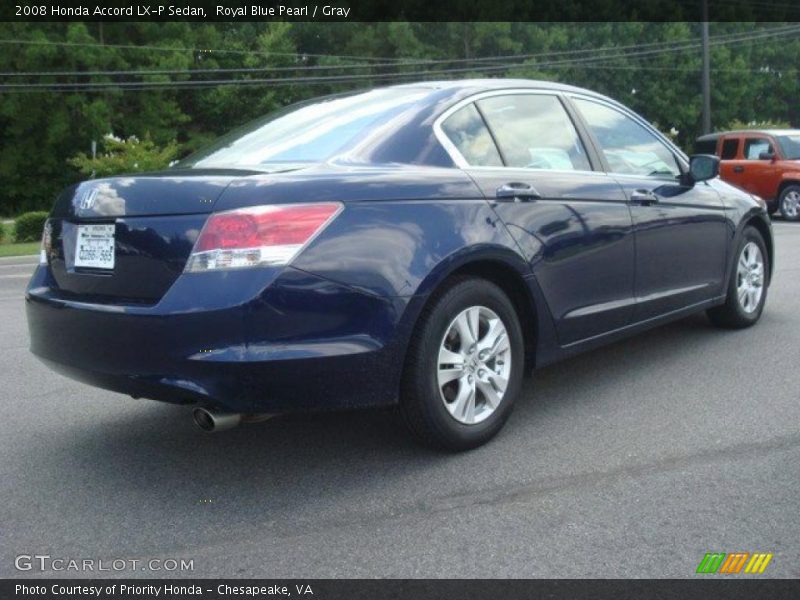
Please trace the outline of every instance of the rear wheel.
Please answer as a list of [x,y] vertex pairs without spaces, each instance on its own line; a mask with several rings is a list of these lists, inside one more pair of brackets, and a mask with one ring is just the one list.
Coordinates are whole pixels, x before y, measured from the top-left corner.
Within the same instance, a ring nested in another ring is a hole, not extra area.
[[521,385],[524,357],[523,338],[516,310],[506,294],[495,284],[479,278],[464,277],[453,280],[447,288],[435,296],[424,310],[410,343],[401,393],[401,411],[411,432],[427,445],[452,450],[464,450],[484,444],[499,431],[510,414]]
[[721,327],[734,328],[743,328],[753,325],[760,318],[766,298],[769,268],[765,243],[760,233],[754,228],[748,226],[743,232],[737,252],[737,256],[730,278],[725,304],[709,310],[708,314],[713,323]]
[[780,194],[778,204],[783,218],[790,221],[796,221],[800,220],[800,185],[789,185],[784,188]]

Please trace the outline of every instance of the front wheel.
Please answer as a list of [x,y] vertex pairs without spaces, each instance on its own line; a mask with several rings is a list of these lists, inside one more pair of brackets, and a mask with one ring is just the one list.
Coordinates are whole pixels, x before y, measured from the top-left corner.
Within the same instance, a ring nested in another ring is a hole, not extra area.
[[437,294],[425,308],[410,342],[401,393],[401,412],[411,432],[427,445],[452,450],[464,450],[484,444],[500,430],[510,414],[521,385],[524,357],[523,337],[519,320],[513,304],[499,287],[486,280],[470,277],[461,277],[452,281],[445,290]]
[[767,207],[768,215],[772,218],[779,209],[779,205],[777,200],[770,202],[767,203]]
[[757,322],[763,310],[766,298],[769,272],[768,256],[763,238],[756,228],[749,226],[744,229],[737,251],[737,255],[730,278],[725,304],[708,310],[708,315],[715,325],[733,329],[748,327]]
[[779,197],[779,205],[781,213],[784,219],[791,221],[796,221],[800,220],[800,185],[789,185],[783,189]]

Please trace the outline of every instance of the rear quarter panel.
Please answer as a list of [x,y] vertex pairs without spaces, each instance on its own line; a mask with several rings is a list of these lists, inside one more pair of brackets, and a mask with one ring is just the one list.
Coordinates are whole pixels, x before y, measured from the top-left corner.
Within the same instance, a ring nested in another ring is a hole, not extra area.
[[513,239],[469,176],[457,169],[401,166],[374,168],[355,165],[336,165],[297,174],[290,178],[265,176],[245,179],[230,185],[214,207],[219,211],[252,205],[274,203],[338,201],[344,204],[344,210],[292,263],[293,267],[369,293],[385,297],[405,297],[428,294],[438,282],[430,276],[475,256],[501,254],[518,266],[525,264]]

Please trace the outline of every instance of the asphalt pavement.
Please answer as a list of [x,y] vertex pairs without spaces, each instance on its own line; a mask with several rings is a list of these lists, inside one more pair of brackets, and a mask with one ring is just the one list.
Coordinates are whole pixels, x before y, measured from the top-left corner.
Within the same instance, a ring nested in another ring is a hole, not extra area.
[[[701,314],[538,371],[526,386],[506,429],[490,445],[461,455],[441,454],[416,447],[390,411],[287,417],[211,435],[196,430],[186,408],[126,397],[74,383],[48,370],[29,354],[23,294],[33,264],[29,258],[0,260],[0,576],[383,577],[691,577],[706,552],[772,552],[774,557],[761,577],[800,577],[800,224],[776,222],[777,269],[760,324],[737,332],[715,330]],[[193,571],[153,571],[141,566],[96,571],[113,560],[192,560]],[[49,555],[47,570],[17,571],[14,560],[21,555]],[[50,559],[93,559],[95,571],[53,570]]]

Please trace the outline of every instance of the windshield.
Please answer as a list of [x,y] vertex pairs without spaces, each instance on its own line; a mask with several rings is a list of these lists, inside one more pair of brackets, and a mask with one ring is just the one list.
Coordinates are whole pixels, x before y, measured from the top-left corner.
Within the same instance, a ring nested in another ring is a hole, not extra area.
[[384,123],[401,113],[427,94],[429,90],[409,88],[388,88],[350,95],[319,99],[293,105],[252,122],[220,138],[210,146],[198,151],[176,164],[174,168],[251,168],[267,170],[279,170],[283,168],[296,168],[301,164],[324,161],[368,131],[373,124]]
[[777,136],[778,143],[780,144],[781,150],[784,157],[789,160],[795,160],[800,159],[800,134],[791,135]]

